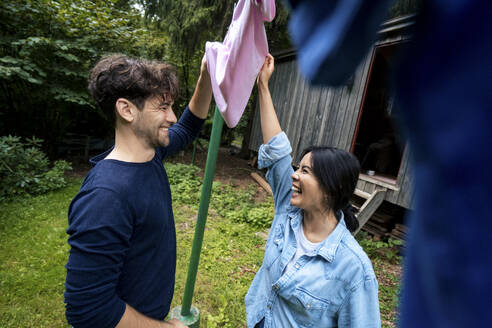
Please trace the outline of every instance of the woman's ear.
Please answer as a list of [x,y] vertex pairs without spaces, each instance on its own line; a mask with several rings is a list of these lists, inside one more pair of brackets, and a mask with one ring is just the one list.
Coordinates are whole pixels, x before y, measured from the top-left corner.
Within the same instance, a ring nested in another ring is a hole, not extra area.
[[117,116],[119,116],[124,122],[131,123],[135,118],[136,113],[136,109],[134,104],[128,100],[124,98],[118,98],[116,102],[116,108]]

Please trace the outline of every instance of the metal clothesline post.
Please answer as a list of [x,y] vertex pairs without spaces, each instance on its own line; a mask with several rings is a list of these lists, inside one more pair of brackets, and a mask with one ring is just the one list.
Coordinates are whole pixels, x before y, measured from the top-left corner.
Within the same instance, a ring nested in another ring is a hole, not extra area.
[[191,328],[198,328],[200,319],[199,309],[191,305],[199,261],[208,211],[210,200],[213,180],[221,137],[222,129],[224,121],[217,107],[215,107],[214,117],[207,158],[203,183],[194,237],[188,270],[182,305],[172,309],[169,317],[178,319]]

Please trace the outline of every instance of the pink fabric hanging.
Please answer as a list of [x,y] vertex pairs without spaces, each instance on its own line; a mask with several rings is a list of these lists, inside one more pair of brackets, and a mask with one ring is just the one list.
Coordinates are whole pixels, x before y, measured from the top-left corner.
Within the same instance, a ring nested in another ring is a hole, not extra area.
[[263,23],[272,21],[275,16],[275,0],[239,0],[235,6],[232,21],[223,42],[207,42],[205,46],[206,57],[211,78],[214,97],[216,103],[228,127],[232,128],[236,126],[243,113],[246,106],[258,74],[268,53],[268,44],[265,29]]

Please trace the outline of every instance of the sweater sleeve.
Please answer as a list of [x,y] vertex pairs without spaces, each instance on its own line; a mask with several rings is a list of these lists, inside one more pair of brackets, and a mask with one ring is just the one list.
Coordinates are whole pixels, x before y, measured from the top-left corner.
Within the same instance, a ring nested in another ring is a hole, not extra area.
[[196,138],[197,138],[201,130],[205,120],[197,117],[190,111],[189,107],[186,107],[178,122],[172,126],[169,130],[169,134],[170,142],[167,147],[163,147],[156,149],[161,159],[174,154],[183,149]]
[[71,247],[66,268],[67,269],[65,298],[66,308],[66,317],[69,324],[76,328],[97,327],[106,328],[115,327],[120,320],[125,310],[125,302],[118,297],[116,290],[125,255],[129,247],[130,240],[133,230],[132,218],[127,206],[123,203],[115,192],[101,188],[96,188],[80,194],[75,198],[70,207],[69,212],[68,242]]

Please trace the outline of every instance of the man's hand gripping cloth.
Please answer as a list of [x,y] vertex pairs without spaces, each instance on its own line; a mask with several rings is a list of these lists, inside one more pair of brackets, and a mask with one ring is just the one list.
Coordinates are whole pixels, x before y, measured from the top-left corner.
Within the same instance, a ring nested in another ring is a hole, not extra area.
[[263,23],[272,21],[275,16],[275,0],[239,0],[234,9],[233,18],[223,42],[206,42],[206,57],[211,78],[214,97],[216,103],[228,127],[232,128],[236,126],[243,113],[246,106],[258,74],[268,53],[268,44],[265,29]]

